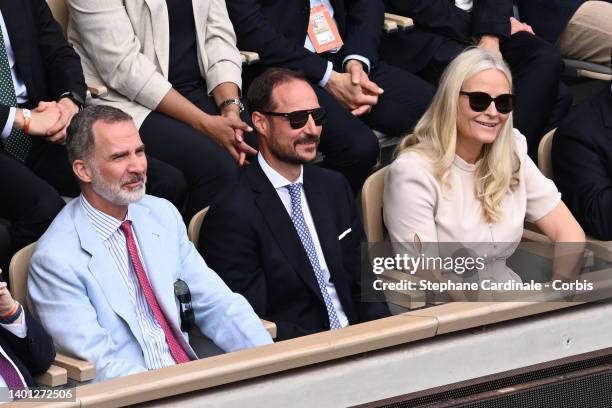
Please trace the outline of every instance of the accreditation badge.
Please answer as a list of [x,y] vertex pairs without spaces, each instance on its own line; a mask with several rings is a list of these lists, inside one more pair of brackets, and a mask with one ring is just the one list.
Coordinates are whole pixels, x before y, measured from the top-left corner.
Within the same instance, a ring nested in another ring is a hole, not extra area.
[[331,15],[328,9],[325,5],[321,4],[322,5],[311,8],[308,30],[308,35],[315,48],[316,53],[322,53],[339,48],[344,44],[339,34],[336,24]]

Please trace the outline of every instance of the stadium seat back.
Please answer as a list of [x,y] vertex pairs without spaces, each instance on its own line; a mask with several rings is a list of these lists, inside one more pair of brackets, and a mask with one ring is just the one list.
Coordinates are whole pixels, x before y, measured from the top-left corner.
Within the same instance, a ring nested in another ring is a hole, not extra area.
[[188,227],[188,237],[197,248],[199,244],[199,237],[202,224],[203,220],[209,209],[209,207],[206,207],[195,214],[190,221]]
[[382,242],[384,239],[384,227],[382,211],[383,207],[383,202],[384,182],[385,176],[388,170],[388,165],[369,176],[364,183],[362,190],[361,198],[364,228],[369,242]]
[[9,277],[11,285],[11,292],[15,300],[16,300],[25,307],[27,307],[27,288],[28,270],[30,262],[36,243],[33,243],[23,248],[13,255],[9,267]]
[[553,180],[553,172],[551,152],[552,150],[552,143],[554,135],[556,129],[553,129],[544,136],[540,142],[538,148],[538,166],[541,172],[549,179]]

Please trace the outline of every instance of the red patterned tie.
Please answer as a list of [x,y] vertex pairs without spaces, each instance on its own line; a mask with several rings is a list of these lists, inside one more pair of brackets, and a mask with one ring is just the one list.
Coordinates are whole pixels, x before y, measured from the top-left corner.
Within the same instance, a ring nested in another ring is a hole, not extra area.
[[176,363],[185,363],[191,360],[177,339],[159,305],[139,257],[137,248],[132,231],[130,220],[125,220],[120,227],[126,237],[128,253],[145,298],[149,306],[153,313],[156,320],[164,332],[170,352]]

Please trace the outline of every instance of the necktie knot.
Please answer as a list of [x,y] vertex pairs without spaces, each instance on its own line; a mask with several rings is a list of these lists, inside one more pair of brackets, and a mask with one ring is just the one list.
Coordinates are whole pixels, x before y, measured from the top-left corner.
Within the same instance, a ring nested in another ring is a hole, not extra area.
[[301,207],[300,202],[301,204],[301,195],[302,183],[293,183],[286,186],[287,190],[288,189],[291,200],[292,206],[296,206],[296,205]]
[[129,220],[125,220],[121,223],[120,228],[126,236],[127,235],[131,235],[131,221]]

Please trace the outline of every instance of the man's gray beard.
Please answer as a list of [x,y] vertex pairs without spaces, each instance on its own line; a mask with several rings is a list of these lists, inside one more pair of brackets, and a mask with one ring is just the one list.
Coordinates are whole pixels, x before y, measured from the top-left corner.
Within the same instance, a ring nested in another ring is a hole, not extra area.
[[91,166],[93,170],[92,189],[99,195],[106,200],[118,206],[125,206],[140,201],[144,196],[146,189],[146,175],[144,175],[143,183],[141,187],[135,190],[127,191],[122,190],[120,185],[116,185],[106,182],[98,170],[95,166]]

